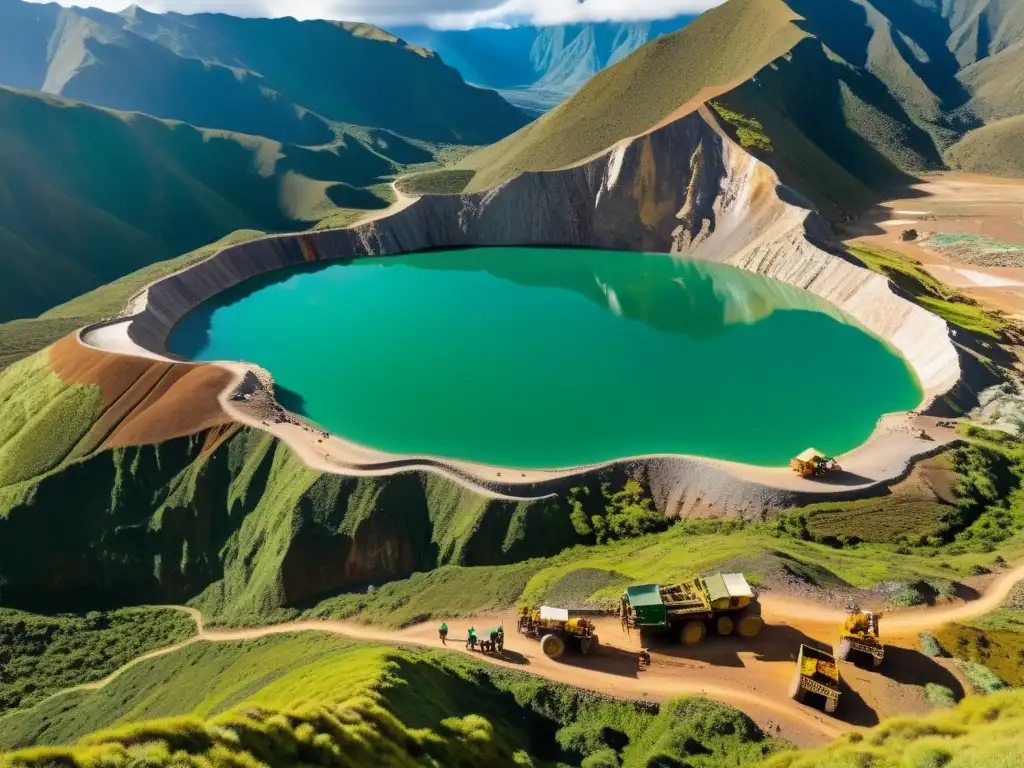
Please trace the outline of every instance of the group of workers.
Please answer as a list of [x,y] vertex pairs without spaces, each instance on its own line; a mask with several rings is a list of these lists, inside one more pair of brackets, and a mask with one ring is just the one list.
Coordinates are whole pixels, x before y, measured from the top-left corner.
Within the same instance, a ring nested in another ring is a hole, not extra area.
[[[489,630],[489,640],[482,640],[478,639],[475,628],[471,626],[468,630],[466,645],[466,650],[476,650],[479,643],[480,650],[485,653],[490,652],[503,652],[504,644],[504,632],[503,627],[499,627]],[[439,629],[439,636],[443,644],[447,645],[448,626],[443,621]]]

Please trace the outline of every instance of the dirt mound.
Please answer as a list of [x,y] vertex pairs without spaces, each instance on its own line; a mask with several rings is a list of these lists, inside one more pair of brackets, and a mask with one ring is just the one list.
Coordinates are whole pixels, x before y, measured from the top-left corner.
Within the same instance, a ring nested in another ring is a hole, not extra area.
[[66,385],[97,386],[101,391],[103,413],[86,437],[86,453],[109,448],[154,444],[231,424],[232,420],[220,406],[218,395],[231,384],[232,373],[213,364],[191,365],[108,353],[86,347],[79,342],[76,334],[69,334],[50,349],[51,367]]

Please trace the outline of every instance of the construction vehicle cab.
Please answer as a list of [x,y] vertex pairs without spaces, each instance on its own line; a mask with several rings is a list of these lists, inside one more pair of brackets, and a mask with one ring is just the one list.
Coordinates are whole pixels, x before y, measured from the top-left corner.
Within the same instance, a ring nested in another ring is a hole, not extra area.
[[517,630],[526,637],[540,640],[542,652],[551,659],[561,658],[567,648],[571,648],[585,656],[597,648],[599,642],[594,624],[583,617],[571,617],[568,610],[546,606],[537,609],[527,606],[520,606],[518,610]]
[[805,478],[818,477],[833,473],[842,472],[841,467],[835,459],[826,455],[814,448],[809,448],[790,461],[791,468],[799,475]]
[[851,655],[859,654],[871,657],[873,669],[880,667],[884,659],[885,648],[879,638],[879,622],[881,618],[881,614],[861,610],[855,606],[849,608],[849,615],[840,628],[839,641],[834,653],[838,659],[844,661],[850,660]]
[[758,603],[751,587],[742,574],[717,574],[669,585],[648,584],[629,587],[621,596],[620,617],[625,629],[672,632],[684,645],[694,645],[700,642],[710,630],[720,635],[729,635],[735,631],[743,637],[752,637],[758,634],[763,626]]
[[790,697],[800,703],[814,703],[807,701],[808,694],[818,699],[827,714],[834,714],[837,710],[840,691],[840,675],[835,656],[805,645],[801,645],[796,664],[796,669],[789,693]]

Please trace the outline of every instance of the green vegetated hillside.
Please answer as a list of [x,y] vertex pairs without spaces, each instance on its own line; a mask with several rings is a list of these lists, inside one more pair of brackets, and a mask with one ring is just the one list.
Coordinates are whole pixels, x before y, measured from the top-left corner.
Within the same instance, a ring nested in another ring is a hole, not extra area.
[[945,158],[950,167],[969,172],[1016,178],[1024,178],[1024,153],[1021,149],[1024,145],[1024,114],[992,123],[969,133],[959,142],[946,151]]
[[620,766],[689,765],[707,768],[756,764],[781,747],[740,712],[694,697],[658,705],[605,699],[521,673],[502,670],[449,653],[386,648],[313,633],[233,643],[198,643],[130,669],[101,692],[72,693],[0,720],[0,747],[25,750],[0,756],[0,765],[13,767],[69,763],[84,767],[145,758],[147,764],[203,765],[308,764],[355,766]]
[[[690,101],[718,95],[718,104],[746,125],[756,124],[764,140],[744,145],[778,170],[784,180],[833,213],[867,207],[882,188],[908,183],[916,172],[945,168],[943,153],[973,128],[1024,112],[1024,68],[1015,66],[1024,41],[1024,7],[1018,3],[965,0],[911,2],[907,0],[730,0],[680,31],[657,40],[593,78],[576,95],[534,123],[461,162],[457,169],[476,172],[466,188],[479,191],[518,173],[562,168],[604,151],[622,139],[645,132]],[[974,135],[969,151],[972,166],[1010,174],[1021,156],[1013,124],[998,125]],[[456,183],[453,175],[437,191]]]
[[355,124],[439,143],[482,144],[502,137],[525,123],[527,118],[494,92],[466,85],[459,74],[430,52],[409,45],[370,25],[281,19],[246,19],[217,14],[153,14],[134,6],[119,14],[6,0],[0,8],[0,47],[15,54],[0,61],[0,83],[46,92],[122,110],[137,111],[207,127],[270,137],[288,143],[307,145],[331,143],[337,123]]
[[[6,278],[0,285],[0,320],[31,316],[148,265],[203,246],[237,229],[289,231],[304,228],[341,208],[378,209],[387,205],[391,191],[380,187],[399,166],[365,135],[349,134],[330,146],[314,149],[282,144],[265,138],[199,128],[137,114],[116,112],[48,96],[0,88],[0,266]],[[420,160],[431,157],[428,152],[416,148]]]
[[171,609],[130,608],[107,613],[47,616],[0,608],[0,717],[15,709],[26,709],[56,693],[81,684],[96,682],[146,653],[192,637],[196,630],[194,619],[183,612]]
[[40,317],[15,320],[0,324],[0,371],[16,362],[41,350],[68,334],[89,324],[118,315],[124,310],[130,299],[152,282],[213,255],[221,248],[263,236],[265,233],[254,230],[238,230],[215,242],[180,256],[153,263],[46,311]]
[[1010,768],[1018,764],[1024,747],[1024,691],[1015,691],[984,697],[968,697],[954,709],[934,713],[927,717],[905,717],[893,718],[872,729],[851,734],[835,744],[820,750],[784,753],[765,761],[764,768],[894,768],[934,766],[949,768]]

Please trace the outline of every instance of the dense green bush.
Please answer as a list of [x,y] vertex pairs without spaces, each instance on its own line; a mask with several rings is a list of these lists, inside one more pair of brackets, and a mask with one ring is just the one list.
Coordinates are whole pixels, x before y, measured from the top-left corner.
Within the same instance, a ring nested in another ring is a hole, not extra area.
[[944,708],[955,706],[956,702],[956,698],[952,690],[944,686],[932,683],[928,683],[925,687],[925,695],[928,701],[935,707]]
[[597,543],[630,538],[665,530],[674,522],[662,513],[653,508],[653,500],[648,496],[639,482],[630,478],[621,491],[612,491],[608,482],[601,486],[603,507],[588,503],[589,488],[573,488],[570,496],[571,512],[569,516],[578,535],[594,538]]
[[929,632],[921,632],[919,635],[919,650],[925,655],[931,657],[944,657],[948,655],[944,650],[941,645],[933,634]]

